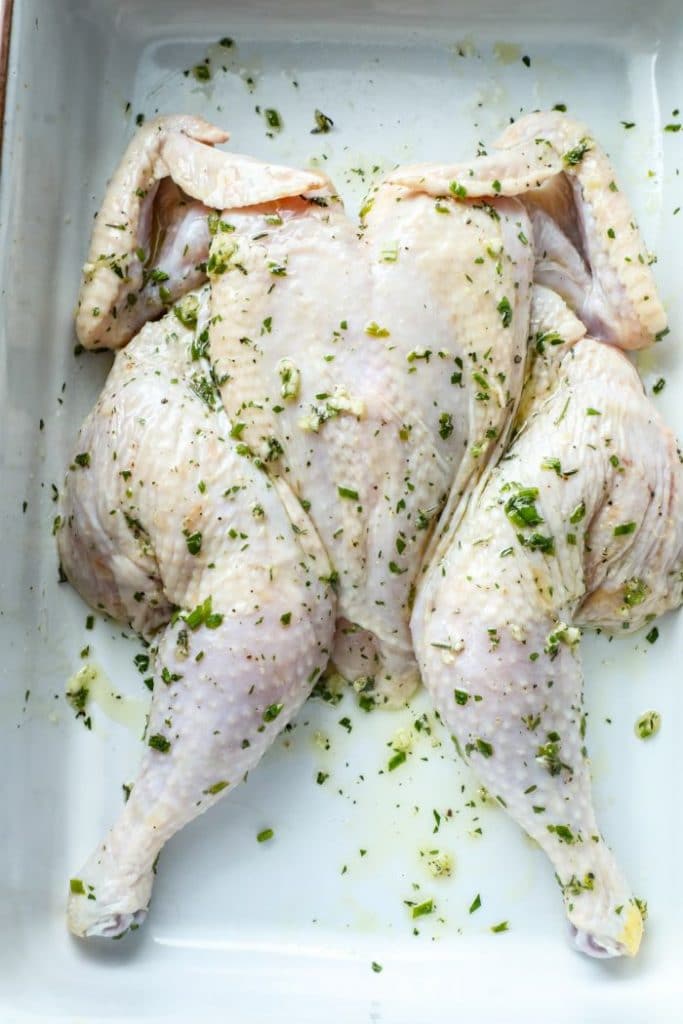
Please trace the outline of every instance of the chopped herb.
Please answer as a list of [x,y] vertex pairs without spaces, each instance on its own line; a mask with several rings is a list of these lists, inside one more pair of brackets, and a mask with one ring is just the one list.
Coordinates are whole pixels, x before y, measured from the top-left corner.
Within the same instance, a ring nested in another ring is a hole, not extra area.
[[500,933],[505,932],[509,930],[509,921],[502,921],[496,925],[492,925],[490,929],[492,933]]
[[204,791],[205,794],[211,795],[215,795],[219,793],[229,786],[229,781],[222,780],[213,784]]
[[187,295],[178,303],[173,307],[173,311],[178,320],[187,328],[192,328],[196,326],[199,306],[199,301],[196,295]]
[[192,69],[192,73],[195,79],[202,82],[209,81],[211,78],[211,70],[208,64],[203,63],[194,66]]
[[614,536],[621,536],[630,534],[634,532],[636,528],[636,523],[632,521],[618,525],[613,529]]
[[531,527],[539,524],[544,521],[537,509],[535,503],[539,493],[538,488],[521,488],[505,503],[505,513],[512,524],[521,528]]
[[215,629],[219,627],[223,620],[223,615],[212,611],[212,597],[209,596],[191,612],[182,614],[182,618],[193,631],[204,625],[210,629]]
[[665,379],[660,377],[654,385],[653,388],[653,393],[658,394],[664,389],[666,383]]
[[422,903],[411,907],[411,917],[414,919],[431,914],[434,910],[433,899],[428,899]]
[[392,771],[405,762],[407,758],[407,755],[405,751],[396,751],[390,759],[387,766],[387,771]]
[[494,749],[491,743],[480,738],[477,738],[475,742],[476,748],[481,755],[488,759],[493,755]]
[[548,833],[549,832],[556,835],[560,841],[571,845],[580,842],[580,836],[575,836],[570,827],[562,824],[554,825],[551,824],[547,826]]
[[353,500],[357,501],[359,498],[358,492],[356,490],[346,487],[338,486],[338,492],[339,496],[345,499]]
[[78,466],[82,468],[86,468],[90,467],[91,461],[89,452],[80,453],[74,456],[74,463]]
[[585,516],[586,509],[585,502],[582,500],[575,508],[570,515],[569,522],[574,525],[582,521]]
[[387,328],[382,327],[374,321],[371,321],[365,328],[365,333],[373,337],[377,337],[377,338],[390,336],[390,332]]
[[70,892],[75,895],[85,895],[85,888],[84,884],[82,880],[77,878],[71,878],[70,881]]
[[500,315],[501,315],[502,325],[505,328],[509,327],[512,321],[513,314],[511,305],[507,297],[503,297],[498,304],[496,308]]
[[658,628],[655,625],[646,635],[646,639],[650,644],[654,644],[657,640],[659,636]]
[[587,151],[591,150],[591,140],[587,138],[582,138],[576,146],[563,155],[563,162],[568,166],[575,166],[582,161]]
[[200,552],[202,544],[202,536],[201,532],[188,533],[190,532],[185,529],[184,534],[186,541],[187,549],[191,555],[196,555]]
[[374,973],[378,973],[382,972],[383,968],[382,965],[375,961],[372,961],[371,966],[372,970]]
[[648,711],[639,717],[636,722],[634,728],[635,733],[638,738],[645,739],[649,738],[656,734],[660,729],[661,725],[661,715],[656,711]]
[[319,109],[315,109],[314,115],[316,127],[311,130],[311,134],[329,133],[334,124],[333,120]]
[[280,131],[283,125],[281,117],[278,111],[272,108],[266,108],[264,111],[264,116],[268,127],[274,131]]
[[272,828],[268,828],[261,831],[257,834],[257,842],[262,843],[268,841],[274,837],[274,831]]
[[624,583],[624,595],[623,599],[626,606],[631,607],[638,605],[644,602],[650,592],[650,588],[642,578],[634,577]]
[[149,747],[163,753],[168,753],[171,747],[171,743],[166,737],[161,734],[155,734],[149,737],[148,744]]
[[269,723],[275,720],[279,716],[283,709],[284,705],[281,703],[275,703],[268,706],[263,713],[262,718],[264,722]]

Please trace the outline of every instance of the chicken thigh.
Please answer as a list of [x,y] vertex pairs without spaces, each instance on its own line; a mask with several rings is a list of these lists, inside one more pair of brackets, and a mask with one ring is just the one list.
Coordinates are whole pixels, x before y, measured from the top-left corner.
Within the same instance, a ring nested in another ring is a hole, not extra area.
[[504,181],[508,162],[527,158],[529,144],[562,160],[562,172],[521,197],[532,219],[535,260],[527,374],[513,432],[514,444],[470,498],[463,520],[450,520],[418,594],[411,625],[422,676],[461,753],[508,812],[541,845],[555,867],[578,949],[595,956],[635,955],[642,935],[641,911],[598,828],[593,809],[585,737],[579,645],[581,625],[622,631],[637,628],[680,602],[683,561],[683,472],[674,439],[646,398],[636,371],[616,348],[639,348],[651,343],[667,324],[632,215],[605,156],[583,127],[554,114],[538,114],[512,125],[501,141],[511,150],[489,157]]
[[209,313],[207,295],[197,295],[197,329],[183,326],[173,313],[145,327],[116,359],[101,396],[81,430],[66,482],[59,552],[64,572],[91,605],[133,626],[154,645],[154,688],[145,751],[130,797],[113,828],[70,884],[69,925],[74,934],[117,936],[144,918],[150,897],[156,856],[172,834],[237,786],[298,709],[329,659],[333,637],[335,599],[329,583],[329,563],[304,509],[239,451],[211,380],[211,370],[197,343]]

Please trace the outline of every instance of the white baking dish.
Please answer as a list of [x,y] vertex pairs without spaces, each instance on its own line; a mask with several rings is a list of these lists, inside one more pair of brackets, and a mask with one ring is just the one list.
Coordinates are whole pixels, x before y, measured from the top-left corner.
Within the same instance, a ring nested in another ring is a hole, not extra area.
[[[428,706],[422,697],[407,714],[361,713],[349,694],[339,708],[309,701],[297,725],[236,794],[183,832],[163,854],[151,914],[143,930],[119,943],[76,943],[65,932],[66,882],[112,818],[136,763],[146,691],[132,662],[137,643],[107,620],[85,629],[87,609],[57,577],[51,484],[59,485],[69,446],[109,367],[110,356],[73,355],[72,311],[93,212],[139,113],[197,111],[231,130],[234,149],[299,165],[318,158],[353,209],[376,170],[397,162],[464,157],[521,111],[561,103],[590,124],[612,154],[649,244],[658,254],[657,277],[672,320],[670,338],[640,360],[647,386],[667,378],[656,401],[683,438],[683,301],[680,280],[683,134],[663,131],[683,102],[683,18],[679,0],[574,1],[436,0],[361,3],[194,0],[17,0],[14,9],[1,198],[0,398],[1,406],[2,566],[0,570],[2,807],[0,854],[0,1021],[92,1021],[377,1022],[423,1024],[440,1020],[637,1022],[680,1019],[683,991],[680,951],[682,832],[680,738],[683,720],[679,665],[683,619],[675,614],[659,624],[660,640],[587,638],[585,645],[589,732],[599,816],[637,891],[649,900],[650,918],[642,952],[635,962],[595,962],[580,957],[566,945],[560,896],[547,863],[500,811],[480,805],[476,783],[437,727],[399,771],[383,775],[389,738]],[[85,645],[125,700],[94,707],[92,732],[75,719],[62,694]],[[649,707],[663,714],[662,733],[648,744],[635,739],[632,723]],[[454,854],[452,878],[433,879],[420,852],[436,848]],[[404,899],[434,897],[437,913],[413,923]],[[271,140],[256,105],[279,109],[285,129]],[[214,77],[205,85],[183,74],[210,53]],[[334,132],[311,136],[316,107],[334,119]],[[257,845],[256,833],[274,827],[275,840]],[[489,927],[508,919],[509,932],[492,935]],[[315,732],[329,736],[332,749],[324,751]],[[351,734],[337,723],[346,715],[354,723]],[[478,892],[482,909],[467,913]]]

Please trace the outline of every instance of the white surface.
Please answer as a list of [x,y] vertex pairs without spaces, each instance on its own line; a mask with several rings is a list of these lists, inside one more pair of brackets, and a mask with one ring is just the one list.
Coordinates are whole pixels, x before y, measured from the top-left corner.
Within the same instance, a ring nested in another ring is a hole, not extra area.
[[[679,615],[659,623],[660,639],[653,647],[641,637],[584,642],[589,726],[599,817],[637,891],[649,900],[650,918],[641,955],[635,962],[592,962],[569,951],[559,890],[543,857],[498,809],[482,807],[468,769],[455,762],[448,736],[433,723],[434,747],[428,737],[418,740],[407,763],[388,776],[386,743],[428,706],[423,698],[402,715],[356,711],[352,694],[337,708],[309,701],[298,724],[242,789],[179,836],[162,855],[152,910],[144,929],[120,943],[76,944],[65,933],[64,900],[68,881],[121,804],[121,783],[132,776],[139,749],[138,737],[96,707],[88,733],[62,698],[66,679],[80,666],[79,651],[87,642],[118,692],[144,699],[147,693],[131,661],[139,647],[120,628],[99,618],[92,633],[85,630],[86,608],[67,586],[57,586],[50,483],[59,484],[72,439],[110,364],[110,357],[73,354],[72,309],[91,221],[108,175],[132,132],[136,112],[197,111],[232,130],[232,147],[281,161],[323,160],[353,212],[377,165],[463,157],[492,140],[511,115],[560,102],[588,122],[612,154],[649,244],[659,254],[658,279],[671,316],[672,335],[641,362],[649,386],[661,375],[668,382],[656,401],[683,437],[680,290],[683,133],[664,133],[674,108],[683,107],[683,18],[677,0],[648,3],[529,0],[507,7],[504,0],[419,5],[419,16],[402,0],[346,4],[24,0],[16,4],[0,212],[1,631],[0,1021],[418,1022],[463,1019],[634,1022],[678,1019],[683,996],[680,965],[681,869],[680,738],[683,706],[675,659],[683,638]],[[236,40],[235,51],[219,50],[214,44],[214,75],[207,87],[181,74],[207,54],[207,46],[226,34]],[[447,849],[456,858],[453,878],[434,881],[420,849]],[[634,739],[633,722],[645,709],[659,710],[662,732],[648,744]],[[284,132],[267,139],[256,105],[276,107],[284,118]],[[438,913],[413,923],[402,900],[434,897]],[[336,121],[330,135],[309,135],[317,106]],[[276,829],[271,843],[256,844],[260,828]],[[493,935],[488,926],[507,918],[509,933]],[[324,753],[313,737],[323,731],[332,744]],[[239,69],[255,76],[256,88],[248,92]],[[480,892],[482,909],[470,916],[467,907]],[[337,722],[346,714],[354,721],[350,735]],[[445,817],[436,836],[433,808]]]

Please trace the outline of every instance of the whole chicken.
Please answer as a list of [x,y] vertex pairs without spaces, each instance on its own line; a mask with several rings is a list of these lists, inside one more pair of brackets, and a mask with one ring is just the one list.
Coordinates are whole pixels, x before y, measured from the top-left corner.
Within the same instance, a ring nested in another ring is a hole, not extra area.
[[[317,175],[261,164],[210,148],[227,136],[196,118],[161,118],[138,133],[113,179],[97,221],[79,304],[77,331],[85,347],[121,347],[148,321],[171,309],[157,324],[148,324],[117,359],[103,396],[86,423],[67,479],[60,549],[64,570],[87,600],[149,636],[161,629],[147,753],[124,814],[72,884],[70,923],[76,934],[120,934],[146,913],[157,852],[171,834],[235,785],[297,708],[330,658],[371,700],[393,706],[406,700],[419,680],[409,622],[422,567],[430,566],[411,623],[421,667],[441,709],[454,653],[437,640],[446,672],[435,671],[427,631],[451,612],[451,595],[430,589],[455,549],[489,483],[470,500],[477,482],[502,453],[511,432],[558,390],[557,360],[586,331],[557,293],[591,324],[594,335],[627,348],[645,345],[665,325],[646,260],[638,261],[647,297],[618,273],[621,256],[639,252],[637,233],[628,236],[614,264],[586,240],[601,215],[611,172],[596,144],[577,126],[553,120],[546,145],[520,123],[508,149],[465,165],[399,169],[380,185],[364,209],[360,238],[329,181]],[[298,567],[286,584],[280,571],[251,583],[251,556],[268,568],[276,553]],[[133,450],[145,485],[111,467]],[[559,684],[546,703],[563,715],[565,693]],[[534,329],[533,359],[523,384],[529,323]],[[576,785],[589,804],[587,771],[575,768]],[[232,524],[205,535],[202,522],[224,524],[228,501]],[[252,618],[238,620],[246,594],[253,594]],[[203,645],[187,667],[197,629]],[[584,181],[590,160],[596,162],[591,189]],[[597,940],[582,943],[587,952],[609,947]],[[266,662],[282,670],[265,684]]]

